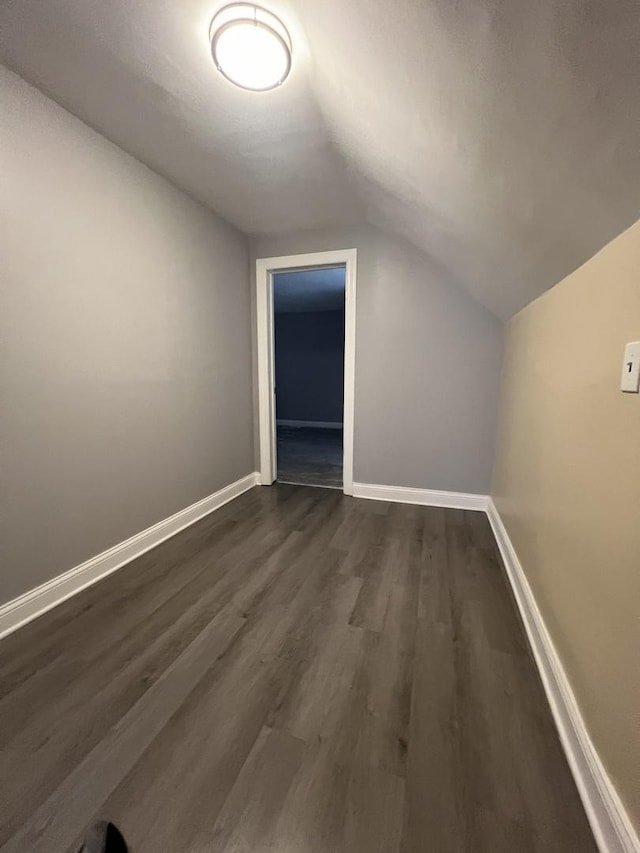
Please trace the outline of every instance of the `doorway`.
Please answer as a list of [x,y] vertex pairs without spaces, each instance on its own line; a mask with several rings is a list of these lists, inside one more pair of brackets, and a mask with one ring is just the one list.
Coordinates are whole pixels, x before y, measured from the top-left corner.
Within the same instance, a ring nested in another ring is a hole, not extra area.
[[275,480],[342,489],[347,494],[353,493],[353,443],[354,407],[356,249],[263,259],[256,261],[260,477],[262,485],[271,485]]
[[273,275],[275,384],[277,471],[278,482],[342,489],[344,354],[345,265],[278,272]]

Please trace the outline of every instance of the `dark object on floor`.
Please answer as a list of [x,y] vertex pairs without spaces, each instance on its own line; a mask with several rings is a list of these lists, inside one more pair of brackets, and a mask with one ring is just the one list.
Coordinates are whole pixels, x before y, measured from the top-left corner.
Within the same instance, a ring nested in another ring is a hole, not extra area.
[[3,853],[65,853],[75,850],[89,815],[106,814],[121,828],[134,853],[174,853],[260,851],[319,853],[597,853],[513,600],[486,514],[354,499],[336,490],[277,484],[253,489],[0,642],[0,848]]
[[110,822],[101,821],[92,825],[87,832],[84,842],[79,853],[127,853],[128,849],[125,841],[122,835],[115,825]]
[[277,478],[279,482],[295,484],[343,488],[343,430],[311,427],[297,427],[277,426]]

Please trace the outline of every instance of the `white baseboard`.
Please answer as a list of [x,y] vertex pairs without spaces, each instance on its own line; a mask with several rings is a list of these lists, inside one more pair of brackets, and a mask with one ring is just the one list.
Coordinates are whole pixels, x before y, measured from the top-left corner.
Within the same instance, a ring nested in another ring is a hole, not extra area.
[[0,606],[0,638],[7,635],[138,557],[259,483],[259,475],[254,472],[152,526],[13,600]]
[[343,429],[343,422],[312,421],[298,420],[282,419],[278,419],[276,423],[277,426],[284,426],[302,428],[313,428],[336,429]]
[[489,497],[487,512],[526,631],[568,762],[577,785],[588,818],[601,853],[640,853],[640,842],[622,803],[592,743],[566,674],[554,646],[516,553],[493,501]]
[[358,483],[353,483],[353,496],[359,498],[437,507],[473,510],[486,511],[487,507],[488,497],[483,495],[392,486]]

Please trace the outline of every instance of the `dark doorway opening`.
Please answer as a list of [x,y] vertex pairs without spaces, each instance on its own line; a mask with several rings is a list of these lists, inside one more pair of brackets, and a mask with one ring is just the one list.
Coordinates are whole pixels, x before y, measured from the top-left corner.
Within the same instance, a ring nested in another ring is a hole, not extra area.
[[313,268],[275,273],[273,277],[274,295],[275,367],[277,448],[277,481],[342,489],[343,481],[344,348],[345,318],[345,269],[343,265],[336,267]]

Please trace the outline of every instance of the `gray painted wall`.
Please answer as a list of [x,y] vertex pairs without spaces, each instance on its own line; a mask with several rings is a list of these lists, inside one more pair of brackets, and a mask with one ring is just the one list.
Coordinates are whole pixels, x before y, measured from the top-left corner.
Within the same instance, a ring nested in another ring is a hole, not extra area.
[[321,311],[323,312],[275,313],[276,411],[278,419],[335,422],[342,422],[343,416],[344,369],[344,311]]
[[443,282],[426,257],[412,246],[369,225],[342,229],[300,232],[283,236],[253,238],[252,257],[257,258],[354,247],[358,249],[354,478],[358,482],[488,494],[493,460],[503,342],[503,325],[498,319],[454,283]]
[[0,440],[2,503],[0,515],[0,602],[13,598],[252,471],[253,458],[248,250],[245,237],[0,66],[0,248],[2,285],[0,295]]

